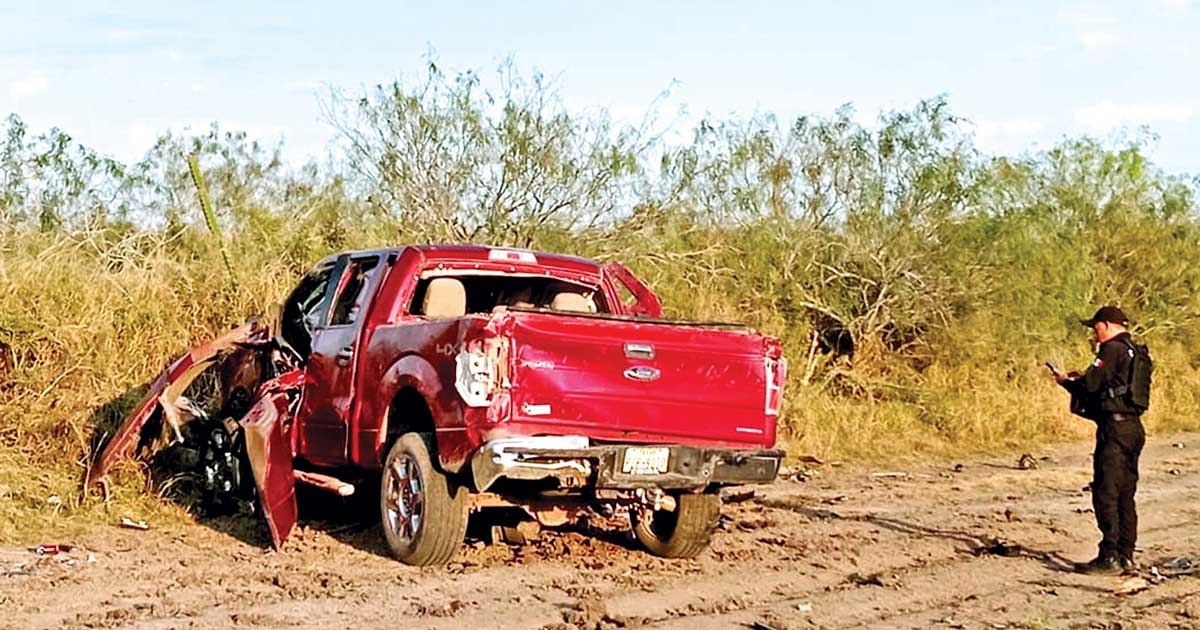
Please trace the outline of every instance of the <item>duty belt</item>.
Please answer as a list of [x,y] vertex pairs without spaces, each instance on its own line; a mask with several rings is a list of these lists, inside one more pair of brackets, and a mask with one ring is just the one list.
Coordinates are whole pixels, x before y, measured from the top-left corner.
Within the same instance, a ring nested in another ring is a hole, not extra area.
[[1136,414],[1122,413],[1112,413],[1106,415],[1106,419],[1112,422],[1121,422],[1133,420],[1138,420],[1140,416]]

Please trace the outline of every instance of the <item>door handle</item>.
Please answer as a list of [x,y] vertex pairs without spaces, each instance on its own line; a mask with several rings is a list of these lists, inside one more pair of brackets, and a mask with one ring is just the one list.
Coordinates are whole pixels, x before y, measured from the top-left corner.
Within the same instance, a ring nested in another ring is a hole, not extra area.
[[352,358],[353,354],[353,346],[346,346],[339,350],[335,355],[337,360],[342,363],[347,362]]

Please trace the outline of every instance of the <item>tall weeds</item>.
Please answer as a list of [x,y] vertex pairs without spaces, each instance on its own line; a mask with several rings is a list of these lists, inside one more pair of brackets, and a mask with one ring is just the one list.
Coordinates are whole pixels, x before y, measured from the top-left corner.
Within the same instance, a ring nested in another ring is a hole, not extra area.
[[[427,76],[328,103],[347,150],[327,167],[287,165],[277,150],[215,127],[202,134],[163,136],[138,164],[119,164],[76,144],[60,130],[34,136],[14,115],[0,137],[0,515],[0,542],[115,517],[95,502],[81,503],[76,490],[94,440],[113,430],[153,377],[174,357],[281,298],[307,266],[332,251],[389,244],[449,240],[525,246],[625,261],[657,289],[674,317],[746,321],[783,339],[791,366],[783,417],[783,440],[790,450],[839,457],[891,458],[1019,448],[1086,435],[1089,426],[1067,414],[1065,395],[1047,379],[1042,361],[1081,366],[1091,351],[1079,318],[1106,301],[1123,305],[1152,349],[1158,366],[1150,432],[1197,428],[1200,411],[1200,220],[1195,201],[1196,180],[1164,174],[1144,159],[1141,140],[1106,145],[1084,137],[1032,156],[987,156],[974,149],[967,124],[936,98],[861,127],[848,109],[782,123],[770,118],[701,122],[687,144],[665,144],[654,127],[618,128],[603,116],[568,112],[545,82],[504,69],[494,85],[471,73],[449,77],[433,66]],[[159,517],[181,509],[146,497],[138,466],[119,469],[110,510]],[[214,205],[211,230],[196,200],[187,161],[196,154]]]

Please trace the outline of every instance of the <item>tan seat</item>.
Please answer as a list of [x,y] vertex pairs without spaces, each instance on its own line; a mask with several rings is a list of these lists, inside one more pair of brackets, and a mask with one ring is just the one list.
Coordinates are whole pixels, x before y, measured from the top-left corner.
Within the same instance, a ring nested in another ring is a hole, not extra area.
[[595,306],[589,298],[579,293],[563,291],[556,294],[551,302],[550,309],[558,311],[581,312],[595,312]]
[[465,288],[461,281],[455,278],[443,277],[431,280],[426,291],[421,312],[427,317],[438,318],[460,317],[466,314],[466,295]]

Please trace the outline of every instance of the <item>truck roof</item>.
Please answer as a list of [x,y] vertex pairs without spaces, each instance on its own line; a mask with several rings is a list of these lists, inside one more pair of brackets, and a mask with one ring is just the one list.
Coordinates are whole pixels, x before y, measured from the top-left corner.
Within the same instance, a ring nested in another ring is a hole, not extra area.
[[[438,261],[490,264],[502,264],[507,263],[522,266],[533,266],[553,269],[569,273],[596,276],[600,274],[600,266],[596,261],[580,257],[518,248],[498,247],[478,245],[450,244],[422,244],[409,247],[420,252],[427,261],[440,262]],[[344,252],[328,257],[331,259],[346,253],[353,255],[366,254],[386,255],[392,253],[399,254],[405,247],[385,248]]]

